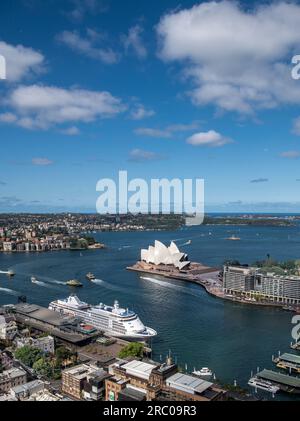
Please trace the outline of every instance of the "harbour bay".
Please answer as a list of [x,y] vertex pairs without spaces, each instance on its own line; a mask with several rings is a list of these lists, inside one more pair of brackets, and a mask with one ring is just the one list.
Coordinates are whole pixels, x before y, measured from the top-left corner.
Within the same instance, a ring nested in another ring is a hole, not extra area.
[[[298,225],[289,227],[213,226],[199,226],[172,232],[109,232],[95,234],[96,239],[106,244],[106,250],[97,250],[20,254],[12,254],[4,253],[0,255],[0,270],[13,270],[17,276],[9,280],[4,274],[0,275],[0,304],[15,303],[18,295],[26,295],[28,301],[46,306],[53,300],[66,297],[71,292],[76,292],[81,299],[93,304],[104,302],[111,305],[116,298],[123,307],[128,307],[136,311],[144,323],[158,331],[158,336],[153,343],[153,359],[164,360],[170,349],[173,356],[183,368],[186,363],[189,371],[206,366],[211,368],[221,382],[233,384],[235,379],[240,386],[245,386],[250,376],[251,370],[255,372],[257,368],[274,368],[271,359],[278,351],[287,352],[291,341],[292,313],[270,308],[260,308],[227,302],[211,297],[201,288],[195,285],[173,280],[166,280],[158,276],[143,276],[130,272],[124,269],[139,259],[140,249],[147,247],[157,239],[165,243],[175,240],[178,247],[188,254],[191,261],[198,261],[211,266],[221,266],[226,259],[237,259],[244,263],[248,263],[265,258],[267,254],[279,260],[299,258],[300,234]],[[85,287],[78,291],[64,285],[67,279],[79,279]],[[97,278],[92,282],[85,280],[85,276],[90,270]],[[236,243],[225,240],[232,235],[236,235],[242,239]],[[40,283],[33,285],[30,281],[30,276],[35,276]]]

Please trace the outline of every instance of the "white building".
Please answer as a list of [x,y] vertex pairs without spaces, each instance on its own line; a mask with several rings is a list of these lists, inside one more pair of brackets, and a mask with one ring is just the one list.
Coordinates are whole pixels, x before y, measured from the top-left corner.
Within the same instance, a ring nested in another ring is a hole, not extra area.
[[190,265],[187,254],[181,252],[173,241],[170,245],[171,246],[167,247],[159,241],[155,241],[155,246],[151,246],[147,249],[141,249],[141,260],[147,263],[158,265],[168,265],[173,266],[180,270],[186,268]]
[[9,241],[5,241],[7,242],[3,242],[3,251],[6,252],[11,252],[13,249],[13,242]]
[[33,380],[33,381],[20,385],[13,387],[10,392],[16,399],[20,400],[24,400],[28,398],[32,395],[41,392],[43,392],[45,388],[45,384],[43,381],[39,380]]
[[47,353],[54,354],[55,350],[55,342],[53,337],[51,336],[45,336],[47,337],[35,338],[30,338],[32,337],[27,338],[23,338],[17,339],[16,344],[17,348],[21,348],[27,345],[40,350],[44,353],[47,354]]
[[10,316],[6,316],[0,315],[0,339],[7,340],[12,340],[15,336],[18,331],[16,323]]

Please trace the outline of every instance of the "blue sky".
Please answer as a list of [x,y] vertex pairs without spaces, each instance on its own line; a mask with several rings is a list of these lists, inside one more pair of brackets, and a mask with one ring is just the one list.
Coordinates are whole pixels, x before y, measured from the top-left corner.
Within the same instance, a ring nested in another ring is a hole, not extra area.
[[300,211],[299,189],[300,183],[300,82],[291,78],[292,56],[300,53],[300,3],[269,2],[265,5],[249,2],[204,2],[167,0],[154,2],[139,0],[118,1],[114,0],[20,0],[4,1],[0,4],[0,52],[7,60],[7,80],[0,80],[0,135],[2,156],[0,171],[0,211],[94,211],[97,197],[96,184],[100,178],[116,178],[119,170],[127,170],[130,178],[204,178],[206,186],[206,207],[208,211],[258,211],[277,212]]

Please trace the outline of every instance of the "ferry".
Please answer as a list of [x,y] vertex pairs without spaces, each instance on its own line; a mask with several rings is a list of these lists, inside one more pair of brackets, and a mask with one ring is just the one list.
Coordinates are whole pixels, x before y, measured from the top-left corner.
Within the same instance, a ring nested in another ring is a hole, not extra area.
[[102,303],[98,305],[93,306],[82,301],[75,295],[68,296],[68,298],[54,301],[49,304],[49,309],[58,312],[63,315],[69,315],[73,317],[77,317],[85,323],[90,325],[110,336],[118,338],[141,341],[148,340],[156,336],[157,332],[153,329],[145,326],[135,312],[120,307],[118,301],[115,301],[113,306],[108,306]]
[[77,280],[71,280],[67,282],[66,281],[66,285],[73,287],[83,287],[83,284],[81,283]]
[[200,369],[202,370],[196,370],[194,367],[194,370],[192,374],[193,374],[199,377],[203,377],[203,376],[207,377],[211,377],[213,376],[213,372],[208,368],[207,367],[203,367],[203,368]]
[[235,236],[235,235],[232,236],[226,239],[229,241],[240,241],[241,239],[240,238]]
[[256,378],[258,377],[254,377],[249,380],[248,385],[255,388],[256,389],[258,389],[269,392],[273,394],[276,394],[280,389],[279,387],[268,381],[262,379]]

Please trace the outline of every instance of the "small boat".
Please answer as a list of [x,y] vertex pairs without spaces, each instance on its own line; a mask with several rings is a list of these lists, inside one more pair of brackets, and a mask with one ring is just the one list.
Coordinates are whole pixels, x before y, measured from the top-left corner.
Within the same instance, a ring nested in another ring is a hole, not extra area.
[[285,311],[294,311],[294,307],[290,306],[284,306],[281,308]]
[[38,283],[38,279],[37,281],[36,277],[32,276],[31,279],[31,283],[35,283],[34,284]]
[[194,369],[193,374],[200,377],[204,376],[207,377],[211,377],[213,376],[213,372],[208,368],[207,367],[203,367],[203,368],[200,369],[202,370],[198,370]]
[[225,240],[232,241],[240,241],[241,239],[240,238],[235,236],[236,235],[234,235],[230,237]]
[[9,270],[7,273],[8,277],[14,277],[15,276],[15,272],[13,270]]
[[96,279],[95,275],[93,273],[89,272],[86,276],[87,279],[91,281]]
[[67,282],[66,281],[66,285],[73,287],[83,287],[83,284],[81,283],[77,280],[71,280]]
[[256,377],[254,377],[249,380],[248,385],[256,389],[264,390],[273,394],[276,394],[280,389],[279,387],[268,381],[263,380]]

